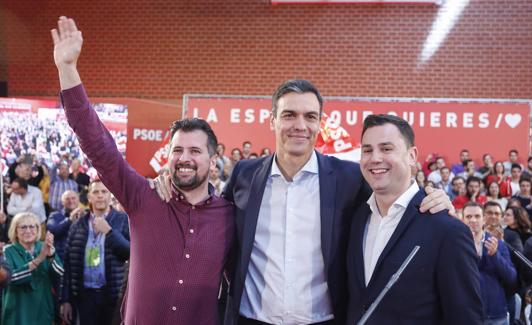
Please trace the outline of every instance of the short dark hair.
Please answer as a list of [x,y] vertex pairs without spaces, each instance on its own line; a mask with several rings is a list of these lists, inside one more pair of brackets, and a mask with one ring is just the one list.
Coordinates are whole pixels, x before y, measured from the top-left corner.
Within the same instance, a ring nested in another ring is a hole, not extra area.
[[12,184],[16,182],[18,185],[26,190],[28,189],[28,183],[25,179],[18,177],[11,182],[11,184]]
[[521,172],[522,168],[520,164],[513,163],[511,166],[511,167],[510,171],[511,170],[515,168],[518,168]]
[[445,166],[441,168],[440,171],[440,172],[444,170],[445,169],[450,171],[450,168],[447,166]]
[[463,212],[467,207],[477,207],[481,208],[482,212],[484,211],[484,206],[481,204],[477,202],[473,201],[468,201],[470,202],[465,203],[462,209]]
[[252,143],[248,140],[247,140],[243,142],[242,144],[243,148],[246,144],[249,144],[251,147]]
[[394,115],[384,114],[373,114],[366,117],[363,124],[363,128],[362,132],[361,137],[362,138],[367,130],[372,127],[380,126],[386,124],[391,124],[396,126],[402,135],[408,148],[414,146],[415,140],[415,136],[412,128],[409,123],[405,120],[401,118]]
[[465,180],[464,177],[460,176],[456,176],[454,177],[453,178],[451,182],[452,185],[454,185],[454,183],[456,180],[460,180],[464,181],[465,184]]
[[198,130],[203,132],[207,135],[208,139],[207,143],[208,151],[210,156],[216,154],[216,150],[218,143],[217,138],[214,132],[210,126],[205,120],[197,118],[189,118],[185,119],[179,120],[173,122],[171,126],[171,139],[176,132],[180,130],[184,132],[190,132]]
[[469,162],[474,161],[471,159],[467,159],[463,161],[462,164],[464,167],[468,167],[466,166],[470,163]]
[[278,103],[279,99],[283,96],[289,93],[298,93],[300,94],[309,92],[314,94],[317,98],[320,108],[320,116],[322,115],[323,103],[323,99],[318,90],[310,81],[302,79],[293,79],[285,81],[277,88],[273,94],[272,99],[272,112],[275,117],[277,115]]
[[489,207],[496,207],[500,209],[501,213],[503,212],[502,206],[497,202],[493,201],[487,201],[484,205],[484,209],[488,208]]
[[472,182],[478,182],[479,184],[483,181],[478,177],[474,176],[471,176],[467,178],[466,183],[466,187]]
[[509,151],[509,155],[512,153],[514,153],[518,155],[518,150],[514,149],[512,149]]
[[519,180],[519,185],[524,182],[528,182],[528,183],[532,184],[532,181],[528,175],[522,175]]

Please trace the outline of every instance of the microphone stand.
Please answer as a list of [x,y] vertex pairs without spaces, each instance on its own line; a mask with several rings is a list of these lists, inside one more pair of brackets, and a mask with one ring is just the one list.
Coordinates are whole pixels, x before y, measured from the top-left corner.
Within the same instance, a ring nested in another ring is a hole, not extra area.
[[364,325],[377,307],[380,303],[383,298],[393,285],[398,281],[400,276],[409,264],[416,254],[420,248],[420,246],[415,246],[397,271],[392,275],[390,279],[386,285],[375,300],[364,314],[360,320],[355,325]]
[[516,249],[506,242],[504,242],[506,245],[518,259],[522,262],[531,270],[532,270],[532,262],[522,253]]

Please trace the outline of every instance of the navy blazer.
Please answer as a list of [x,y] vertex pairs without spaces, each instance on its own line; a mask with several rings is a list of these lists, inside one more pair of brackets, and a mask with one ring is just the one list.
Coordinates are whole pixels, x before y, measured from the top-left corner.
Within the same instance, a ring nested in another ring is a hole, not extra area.
[[432,215],[422,214],[418,210],[425,193],[421,189],[410,202],[402,218],[380,256],[367,288],[365,282],[363,251],[363,243],[366,224],[371,214],[370,206],[365,204],[357,211],[352,225],[347,258],[349,289],[348,324],[357,323],[416,245],[421,247],[394,286],[390,289],[366,324],[482,324],[482,305],[480,292],[478,260],[471,231],[465,224],[443,212]]
[[[319,173],[320,196],[321,234],[321,245],[325,268],[326,277],[336,323],[341,324],[345,323],[347,295],[347,279],[345,257],[353,209],[367,200],[371,192],[368,185],[363,179],[358,164],[337,159],[317,153]],[[251,160],[244,160],[237,163],[224,192],[224,197],[235,204],[237,239],[235,250],[236,254],[233,274],[231,278],[225,318],[225,324],[236,324],[239,316],[240,304],[254,240],[260,206],[268,177],[270,176],[273,156]]]

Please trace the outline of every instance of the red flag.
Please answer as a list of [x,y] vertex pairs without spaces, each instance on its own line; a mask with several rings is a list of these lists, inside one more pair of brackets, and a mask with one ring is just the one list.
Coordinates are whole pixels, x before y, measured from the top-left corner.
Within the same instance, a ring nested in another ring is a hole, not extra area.
[[360,149],[359,143],[353,141],[349,133],[341,126],[339,122],[324,113],[320,122],[320,131],[317,138],[316,144],[316,148],[320,153],[335,156],[341,159],[356,161],[360,161]]

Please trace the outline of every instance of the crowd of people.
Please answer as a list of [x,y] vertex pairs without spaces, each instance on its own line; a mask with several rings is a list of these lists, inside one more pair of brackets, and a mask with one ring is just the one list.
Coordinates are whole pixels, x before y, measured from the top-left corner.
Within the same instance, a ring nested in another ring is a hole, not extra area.
[[[64,114],[57,114],[52,117],[39,118],[38,114],[29,112],[18,112],[0,111],[0,172],[4,171],[22,157],[31,156],[35,161],[35,169],[39,166],[53,166],[64,160],[79,159],[85,168],[89,167],[85,157],[81,151],[76,136],[66,121]],[[128,112],[123,112],[124,108],[120,105],[101,104],[97,106],[101,115],[109,119],[123,121]],[[122,131],[111,130],[110,132],[123,155],[125,155],[126,132]],[[91,170],[89,173],[94,174]]]
[[[408,323],[509,324],[523,319],[531,278],[531,158],[524,168],[515,149],[510,151],[508,162],[493,163],[489,154],[483,156],[484,165],[478,169],[466,149],[460,153],[460,162],[447,167],[445,158],[433,154],[415,168],[418,153],[410,124],[392,115],[371,115],[363,122],[361,166],[314,152],[323,100],[317,89],[307,80],[287,80],[273,94],[272,122],[276,139],[275,159],[265,150],[260,155],[252,153],[252,142],[246,141],[228,157],[207,122],[199,119],[179,120],[172,125],[168,172],[151,184],[129,167],[90,104],[76,67],[83,40],[73,20],[60,16],[58,28],[51,31],[67,119],[102,180],[89,177],[78,159],[41,162],[22,148],[10,161],[0,218],[0,241],[4,247],[0,275],[3,288],[1,324],[115,324],[220,324],[216,298],[228,297],[224,324],[272,324],[281,323],[350,324],[366,317],[368,308],[410,251],[411,267],[372,317],[376,323],[388,324],[397,321]],[[226,296],[219,292],[223,270],[230,276],[231,288]],[[26,143],[27,137],[20,132],[13,143]],[[213,194],[209,182],[219,192],[223,190],[223,197]]]
[[[510,316],[510,325],[517,319],[524,318],[525,304],[531,301],[530,287],[532,283],[530,259],[532,261],[532,228],[531,224],[532,208],[532,157],[528,157],[527,163],[523,165],[516,149],[509,150],[507,161],[494,161],[488,152],[482,156],[483,166],[476,167],[473,159],[481,157],[471,157],[467,148],[460,151],[460,161],[448,166],[445,158],[435,154],[429,155],[423,163],[418,165],[418,170],[415,175],[416,180],[420,186],[430,186],[443,189],[452,201],[458,218],[464,221],[472,230],[481,260],[480,268],[484,283],[483,290],[486,313],[494,318],[506,317],[507,312]],[[485,242],[487,247],[482,251]]]
[[[40,322],[52,319],[71,322],[76,316],[71,305],[74,298],[80,307],[80,297],[102,304],[103,312],[98,320],[90,314],[93,309],[76,308],[80,317],[94,320],[99,323],[119,322],[120,290],[125,277],[126,263],[129,257],[129,231],[127,217],[119,203],[97,179],[91,183],[86,160],[75,159],[81,152],[74,137],[69,133],[50,129],[49,140],[40,136],[48,131],[46,126],[38,124],[24,132],[13,127],[12,119],[19,115],[7,115],[11,122],[3,122],[2,147],[8,170],[4,178],[4,212],[0,213],[0,245],[4,247],[5,268],[0,267],[0,276],[4,270],[11,270],[11,279],[4,289],[2,321],[6,324]],[[509,315],[512,320],[524,318],[525,306],[532,299],[529,288],[532,283],[532,272],[523,257],[532,259],[532,228],[530,214],[532,210],[532,157],[523,166],[517,150],[510,150],[507,161],[494,161],[489,153],[482,156],[483,166],[477,167],[468,150],[463,149],[458,162],[448,165],[445,157],[429,154],[412,174],[420,187],[429,186],[442,189],[453,203],[458,217],[472,229],[481,259],[480,268],[484,282],[483,291],[485,313],[494,318]],[[224,144],[218,143],[216,163],[209,173],[209,180],[217,195],[221,194],[237,162],[272,155],[267,147],[258,154],[253,151],[253,143],[244,140],[241,148],[233,148],[227,157]],[[41,312],[37,316],[29,312],[27,307],[39,303]],[[104,293],[90,287],[101,287],[102,281],[112,289]],[[86,241],[93,243],[89,250],[89,259],[79,259],[86,254]],[[29,294],[20,288],[24,285],[30,285],[35,289]],[[37,159],[36,152],[49,159]],[[107,262],[108,268],[98,267]],[[117,230],[107,236],[110,229]]]

